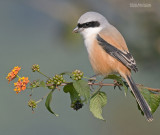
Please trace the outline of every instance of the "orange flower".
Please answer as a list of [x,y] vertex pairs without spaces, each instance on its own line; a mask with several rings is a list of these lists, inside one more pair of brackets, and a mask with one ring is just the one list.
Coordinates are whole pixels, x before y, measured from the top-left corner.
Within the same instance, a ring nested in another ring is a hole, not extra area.
[[28,83],[29,82],[28,77],[21,77],[23,78],[19,78],[19,80],[15,83],[14,84],[15,87],[14,92],[15,90],[17,94],[23,90],[23,92],[26,88],[26,86]]
[[8,81],[8,83],[14,79],[15,77],[16,79],[16,76],[21,68],[22,67],[17,67],[19,66],[15,67],[14,67],[10,73],[9,72],[6,78]]

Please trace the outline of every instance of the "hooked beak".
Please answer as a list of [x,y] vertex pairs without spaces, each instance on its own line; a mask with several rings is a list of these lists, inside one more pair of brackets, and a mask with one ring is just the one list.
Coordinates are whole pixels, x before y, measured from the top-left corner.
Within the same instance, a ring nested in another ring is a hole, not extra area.
[[75,33],[79,33],[80,31],[80,30],[77,25],[76,29],[75,27],[73,31]]

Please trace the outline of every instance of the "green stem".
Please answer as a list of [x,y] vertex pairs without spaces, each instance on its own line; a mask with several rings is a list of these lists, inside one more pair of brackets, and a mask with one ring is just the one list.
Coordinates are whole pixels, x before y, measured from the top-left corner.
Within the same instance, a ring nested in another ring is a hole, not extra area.
[[49,77],[43,73],[39,71],[36,72],[38,72],[42,75],[49,79],[51,77]]
[[21,78],[21,77],[17,75],[15,76],[19,78],[17,79]]
[[[42,101],[47,97],[50,92],[48,93],[40,99],[37,101],[36,100],[36,104],[37,104]],[[52,89],[53,92],[55,89]]]
[[91,79],[88,77],[83,76],[83,78],[87,79]]
[[33,89],[33,87],[26,87],[26,89]]
[[101,88],[104,86],[100,86],[97,90],[92,93],[94,94],[91,94],[91,97],[96,93],[101,90]]

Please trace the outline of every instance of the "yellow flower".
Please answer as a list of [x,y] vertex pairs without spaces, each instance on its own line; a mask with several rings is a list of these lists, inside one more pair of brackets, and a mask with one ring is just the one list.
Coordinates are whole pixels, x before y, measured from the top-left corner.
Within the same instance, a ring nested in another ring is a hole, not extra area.
[[16,66],[18,67],[14,67],[10,73],[9,72],[6,78],[8,81],[8,83],[14,79],[15,77],[16,79],[16,76],[20,70],[22,68],[20,67]]
[[14,84],[15,87],[14,92],[15,90],[17,94],[23,90],[23,92],[26,88],[26,86],[29,82],[28,77],[21,77],[23,78],[19,78],[19,80],[15,83]]

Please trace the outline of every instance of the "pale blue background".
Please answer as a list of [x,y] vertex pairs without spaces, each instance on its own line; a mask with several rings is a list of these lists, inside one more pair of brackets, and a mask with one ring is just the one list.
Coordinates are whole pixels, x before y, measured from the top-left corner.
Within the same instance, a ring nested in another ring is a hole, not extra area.
[[[159,134],[160,116],[160,109],[158,109],[154,115],[154,120],[152,123],[148,123],[138,110],[135,100],[129,92],[126,98],[123,93],[117,89],[115,90],[111,87],[105,87],[102,91],[107,91],[108,103],[103,110],[103,116],[108,121],[105,122],[95,119],[89,111],[87,104],[80,110],[76,112],[70,108],[70,102],[69,95],[63,93],[63,91],[57,91],[53,95],[52,109],[61,116],[56,117],[51,114],[45,109],[44,102],[41,102],[36,109],[34,115],[27,105],[29,98],[29,90],[21,93],[17,95],[13,90],[13,83],[8,84],[7,80],[5,78],[8,72],[15,66],[21,66],[22,69],[19,75],[28,76],[31,81],[38,78],[45,79],[42,76],[36,73],[32,73],[31,68],[32,64],[39,64],[42,72],[51,75],[65,71],[71,71],[75,69],[79,69],[89,76],[93,75],[93,72],[89,63],[86,50],[83,44],[83,40],[81,36],[72,33],[72,30],[76,25],[78,19],[81,14],[87,11],[93,10],[102,13],[111,23],[117,27],[124,36],[130,50],[136,59],[139,70],[138,74],[133,73],[133,76],[137,83],[141,83],[147,86],[156,87],[160,87],[159,83],[160,73],[160,59],[160,8],[159,10],[160,3],[157,1],[147,1],[153,6],[149,8],[133,8],[129,7],[130,2],[137,3],[134,0],[129,2],[125,0],[120,1],[112,0],[107,1],[103,0],[98,1],[94,0],[83,0],[79,1],[69,0],[0,0],[0,70],[0,86],[1,90],[0,97],[0,135],[42,135],[46,134],[65,135],[103,135],[107,134],[112,135],[128,135],[143,134],[147,135],[154,134],[152,135]],[[33,98],[37,100],[49,91],[45,89],[40,88],[35,90]]]

